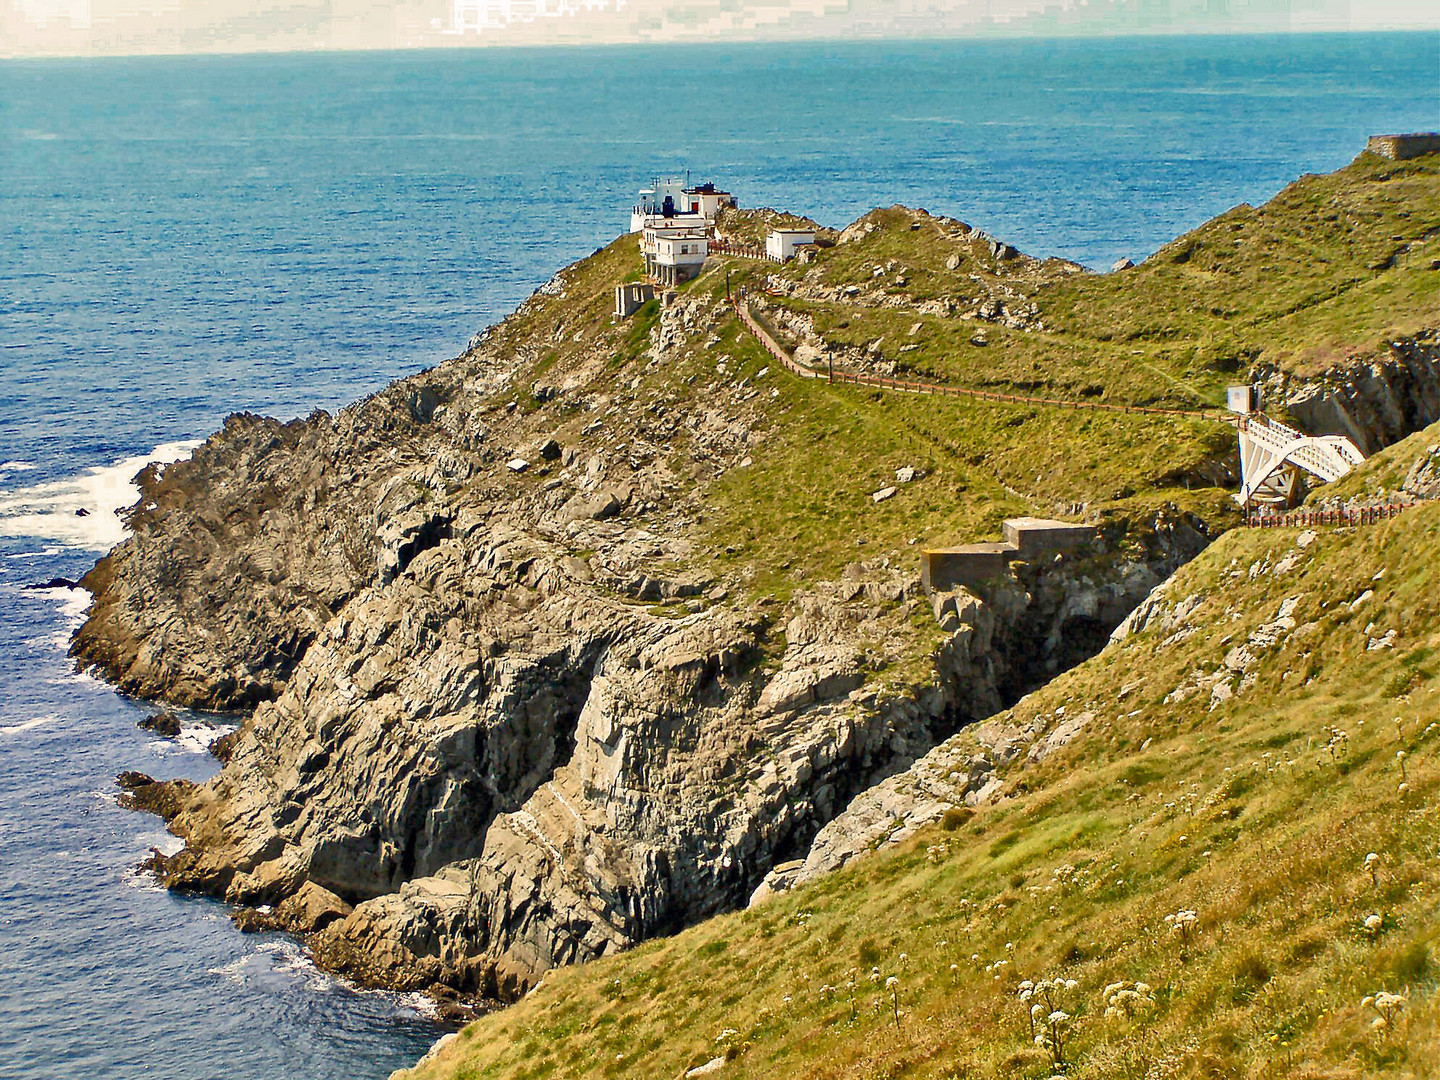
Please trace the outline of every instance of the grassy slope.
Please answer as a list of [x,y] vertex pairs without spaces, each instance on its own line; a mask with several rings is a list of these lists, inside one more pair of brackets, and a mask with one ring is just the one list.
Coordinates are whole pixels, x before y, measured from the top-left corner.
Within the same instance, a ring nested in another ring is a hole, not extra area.
[[[1440,199],[1440,157],[1399,164],[1366,154],[1333,175],[1303,177],[1259,209],[1241,205],[1168,245],[1138,268],[1118,274],[1072,276],[1053,263],[997,264],[980,243],[954,239],[947,225],[894,209],[869,216],[879,229],[868,240],[823,253],[816,274],[825,282],[869,281],[876,266],[892,267],[875,281],[907,277],[905,288],[888,285],[885,293],[924,299],[975,295],[975,278],[1009,285],[1035,301],[1046,330],[1034,333],[901,311],[798,302],[789,305],[812,314],[825,339],[858,346],[882,338],[882,352],[916,373],[966,386],[1022,386],[1098,400],[1190,406],[1222,404],[1222,387],[1257,359],[1303,373],[1378,348],[1384,340],[1436,324],[1440,309]],[[975,329],[983,329],[987,345],[971,344]],[[792,266],[784,274],[797,280],[808,271]],[[963,260],[952,272],[944,268],[952,254]]]
[[[580,436],[593,414],[575,408],[576,394],[542,406],[523,393],[532,383],[557,381],[598,355],[608,358],[582,394],[600,395],[632,419],[663,407],[668,414],[745,410],[760,440],[749,452],[753,468],[728,460],[697,471],[684,430],[667,439],[674,476],[720,477],[704,490],[703,522],[695,538],[716,573],[752,596],[784,597],[804,582],[833,576],[854,559],[887,556],[912,565],[917,546],[997,538],[1000,519],[1018,512],[1053,513],[1076,505],[1117,521],[1141,521],[1167,502],[1223,525],[1234,510],[1213,480],[1215,464],[1233,456],[1233,433],[1222,424],[915,397],[795,380],[777,369],[730,315],[721,318],[709,347],[698,333],[668,363],[657,365],[647,350],[656,308],[615,326],[610,319],[613,283],[636,275],[635,238],[627,236],[565,272],[566,296],[538,296],[495,332],[518,362],[517,388],[496,398],[533,413],[534,429],[585,449],[610,436],[617,447],[627,439],[617,415],[601,436]],[[886,291],[910,303],[977,292],[972,276],[1034,299],[1047,330],[1029,332],[903,310],[785,301],[809,309],[831,339],[919,343],[900,358],[916,370],[960,384],[1133,403],[1216,404],[1233,367],[1261,358],[1298,366],[1374,347],[1383,331],[1439,323],[1440,272],[1428,269],[1440,232],[1440,157],[1399,165],[1364,155],[1335,175],[1303,178],[1261,209],[1239,208],[1171,244],[1141,267],[1121,274],[1075,275],[1071,267],[1020,259],[997,265],[982,241],[961,239],[955,225],[896,209],[874,212],[875,232],[857,242],[822,250],[814,265],[778,267],[743,259],[712,259],[708,273],[679,290],[683,298],[719,301],[727,283],[761,288],[771,274],[829,282],[872,281],[871,268],[892,262],[909,283]],[[904,464],[922,469],[922,478],[878,506],[869,499]],[[989,345],[970,345],[975,327],[984,327]],[[957,252],[963,260],[954,272],[944,265]],[[544,482],[541,471],[517,482]]]
[[[1067,1057],[1071,1077],[1425,1077],[1440,1071],[1440,1011],[1436,1005],[1440,748],[1440,597],[1431,568],[1440,557],[1440,505],[1430,504],[1372,529],[1326,532],[1301,552],[1295,530],[1231,531],[1176,577],[1169,598],[1198,597],[1183,644],[1154,627],[1063,676],[1010,710],[1017,721],[1094,710],[1087,733],[1040,763],[1008,766],[1004,799],[968,820],[955,820],[754,911],[725,916],[618,957],[552,973],[528,999],[471,1027],[417,1078],[673,1077],[717,1055],[730,1056],[722,1077],[1051,1077],[1051,1060],[1032,1044],[1016,990],[1019,980],[1061,975],[1079,984],[1062,1002],[1074,1019]],[[1164,699],[1194,671],[1210,671],[1293,596],[1299,628],[1259,654],[1256,684],[1210,710],[1208,693],[1171,705]],[[1150,983],[1154,1002],[1135,1020],[1105,1017],[1101,988],[1122,979]],[[1398,1025],[1380,1032],[1361,999],[1382,989],[1406,995]],[[1199,912],[1199,934],[1186,949],[1163,920],[1184,907]],[[899,1027],[888,995],[868,974],[899,977]],[[1325,749],[1332,726],[1348,731],[1348,751],[1335,755]],[[1367,649],[1368,641],[1390,628],[1400,633],[1392,648]],[[1298,551],[1297,565],[1277,575],[1273,566]],[[1363,861],[1370,851],[1381,856],[1373,880]]]

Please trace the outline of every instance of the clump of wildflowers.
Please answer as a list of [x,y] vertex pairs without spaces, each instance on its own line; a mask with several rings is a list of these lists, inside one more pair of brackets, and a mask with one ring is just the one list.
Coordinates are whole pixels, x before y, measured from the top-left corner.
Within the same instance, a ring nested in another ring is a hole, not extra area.
[[1065,1054],[1066,1041],[1070,1033],[1071,1015],[1060,1009],[1056,1009],[1044,1015],[1041,1021],[1041,1029],[1034,1037],[1034,1044],[1044,1049],[1050,1054],[1053,1068],[1062,1069],[1066,1067]]
[[1170,927],[1172,933],[1180,938],[1182,951],[1188,950],[1199,930],[1197,911],[1190,909],[1182,909],[1176,913],[1165,916],[1164,920]]
[[1349,748],[1347,731],[1328,725],[1324,730],[1329,736],[1324,748],[1329,753],[1332,763],[1338,764],[1341,758],[1347,756]]
[[1386,1031],[1392,1028],[1405,1001],[1402,995],[1382,991],[1366,996],[1362,1001],[1362,1008],[1375,1012],[1376,1016],[1371,1022],[1373,1028],[1382,1031]]
[[1035,1031],[1035,1019],[1045,1011],[1043,1006],[1033,1001],[1035,994],[1035,984],[1030,980],[1024,980],[1019,985],[1017,992],[1018,999],[1022,1005],[1026,1007],[1026,1016],[1029,1026],[1029,1035],[1033,1038]]
[[892,975],[887,978],[885,985],[891,996],[895,1024],[898,1030],[900,1024],[900,1012],[898,1004],[900,981],[897,976]]
[[1077,869],[1074,865],[1066,863],[1056,867],[1052,872],[1052,877],[1056,885],[1061,889],[1062,893],[1068,893],[1081,885],[1083,880],[1083,871]]
[[1143,982],[1133,983],[1122,981],[1107,985],[1102,992],[1102,999],[1105,1005],[1105,1017],[1131,1019],[1136,1016],[1153,1008],[1155,1003],[1151,986]]
[[744,1047],[744,1040],[735,1029],[727,1027],[721,1031],[714,1041],[720,1056],[729,1061],[733,1060],[740,1055]]
[[1077,980],[1057,978],[1034,981],[1026,980],[1020,984],[1017,993],[1018,1000],[1026,1009],[1026,1018],[1032,1042],[1050,1054],[1053,1067],[1058,1070],[1065,1067],[1065,1049],[1070,1032],[1071,1015],[1063,1009],[1065,997],[1079,989]]

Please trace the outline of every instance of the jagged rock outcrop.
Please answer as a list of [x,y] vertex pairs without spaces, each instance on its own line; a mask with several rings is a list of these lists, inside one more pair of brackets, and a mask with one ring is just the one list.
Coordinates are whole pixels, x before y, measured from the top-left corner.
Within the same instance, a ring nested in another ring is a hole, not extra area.
[[1440,446],[1427,447],[1425,454],[1416,460],[1407,473],[1402,488],[1411,498],[1428,499],[1440,498]]
[[1429,329],[1387,343],[1379,354],[1356,361],[1342,362],[1314,376],[1296,377],[1265,364],[1252,373],[1252,381],[1261,387],[1266,403],[1285,407],[1308,435],[1343,435],[1352,439],[1367,456],[1440,419],[1440,331]]
[[[1010,585],[966,605],[934,656],[934,677],[912,686],[876,679],[882,647],[928,607],[915,574],[874,559],[796,593],[782,613],[727,604],[705,576],[687,570],[683,530],[657,535],[634,522],[637,504],[664,498],[664,474],[631,428],[622,435],[630,464],[621,483],[600,441],[588,455],[568,448],[506,491],[492,481],[525,438],[491,414],[485,440],[466,442],[480,425],[462,371],[428,375],[434,398],[416,420],[411,386],[359,407],[362,415],[285,426],[236,419],[190,464],[149,479],[132,539],[106,559],[91,582],[100,600],[76,651],[86,661],[114,649],[118,677],[196,703],[260,701],[226,749],[226,767],[211,784],[168,792],[160,805],[186,848],[156,863],[168,885],[223,897],[307,938],[320,962],[368,983],[507,1000],[524,991],[547,967],[595,957],[744,902],[769,868],[807,850],[814,834],[869,784],[915,761],[941,738],[1090,652],[1150,586],[1206,543],[1187,519],[1161,520],[1140,557],[1024,567]],[[699,460],[733,454],[753,438],[751,426],[714,411],[690,418]],[[375,442],[363,456],[350,441],[385,409],[399,411],[407,452]],[[173,591],[158,596],[145,568],[174,548],[183,556]],[[259,574],[235,570],[276,538],[294,558]],[[252,470],[272,479],[263,513],[243,512],[243,479]],[[284,654],[264,644],[298,621],[304,644]],[[567,510],[591,495],[617,504],[601,520]],[[356,541],[351,550],[306,542],[315,527]],[[151,637],[129,657],[114,629]],[[323,503],[308,490],[316,483],[335,494]],[[687,605],[657,611],[636,601]]]
[[[188,846],[162,865],[168,885],[218,894],[239,905],[272,907],[278,924],[308,935],[321,962],[366,982],[424,990],[436,984],[478,997],[513,999],[550,966],[591,958],[744,902],[768,867],[807,847],[813,834],[874,779],[914,761],[950,729],[1000,708],[1048,640],[1053,664],[1070,664],[1094,643],[1089,620],[1105,631],[1181,551],[1122,568],[1101,584],[1036,570],[986,603],[975,599],[937,654],[935,681],[910,693],[868,689],[865,639],[880,628],[874,604],[921,605],[916,576],[861,563],[841,582],[822,583],[795,600],[784,628],[785,650],[773,665],[764,659],[774,627],[722,605],[679,617],[659,616],[605,596],[566,571],[569,557],[517,532],[491,533],[480,519],[460,514],[449,537],[412,559],[395,579],[367,589],[322,629],[276,701],[262,704],[243,728],[220,778],[195,791],[171,821]],[[317,891],[348,907],[319,923],[305,894]]]

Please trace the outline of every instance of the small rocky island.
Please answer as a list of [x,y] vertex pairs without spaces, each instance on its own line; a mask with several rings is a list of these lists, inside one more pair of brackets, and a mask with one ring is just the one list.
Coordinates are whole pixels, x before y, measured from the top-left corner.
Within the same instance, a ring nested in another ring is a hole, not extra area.
[[[190,708],[244,711],[219,776],[202,786],[127,775],[128,799],[163,814],[185,848],[152,864],[163,883],[235,904],[241,924],[298,933],[320,965],[367,985],[426,991],[458,1008],[517,999],[549,969],[617,952],[805,881],[892,837],[915,808],[905,771],[957,731],[996,714],[1097,651],[1151,592],[1237,521],[1233,430],[1204,414],[1238,378],[1310,434],[1344,433],[1370,454],[1440,418],[1440,312],[1411,302],[1437,267],[1437,154],[1401,163],[1368,153],[1335,175],[1303,178],[1263,207],[1238,206],[1133,267],[1099,275],[1062,260],[1031,258],[959,221],[899,206],[873,212],[786,263],[754,256],[782,215],[718,207],[715,226],[733,254],[710,254],[696,277],[614,316],[615,293],[642,269],[634,234],[564,270],[456,358],[342,410],[285,423],[238,414],[184,461],[143,473],[128,537],[82,581],[95,600],[72,653],[128,693]],[[1000,538],[1002,520],[1029,516],[1086,524],[1087,544],[1005,556],[998,572],[926,589],[919,553]],[[791,374],[743,326],[730,299],[741,289],[780,345],[810,366],[1056,401],[1169,408],[1180,416],[908,395]],[[1025,746],[993,732],[924,774],[927,809],[905,827],[1001,797],[995,771]]]

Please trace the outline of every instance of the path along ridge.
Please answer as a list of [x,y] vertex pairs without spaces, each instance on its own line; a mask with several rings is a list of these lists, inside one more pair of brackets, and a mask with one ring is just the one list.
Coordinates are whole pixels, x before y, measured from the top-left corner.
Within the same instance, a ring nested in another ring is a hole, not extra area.
[[[1075,401],[1008,394],[847,372],[821,371],[799,363],[753,318],[744,299],[734,298],[733,303],[740,320],[775,360],[798,377],[809,379],[824,379],[828,382],[867,386],[904,392],[969,398],[979,400],[1086,410],[1210,420],[1236,426],[1237,416],[1216,410],[1189,410]],[[1368,525],[1391,519],[1416,503],[1410,502],[1364,505],[1342,509],[1247,515],[1245,525],[1253,527],[1291,527]]]
[[977,400],[1129,414],[1155,415],[1207,420],[1233,425],[1235,421],[1231,414],[1211,409],[1190,410],[1149,406],[1124,405],[1018,395],[833,370],[822,371],[800,364],[761,326],[751,314],[746,301],[736,298],[734,304],[737,314],[742,322],[776,360],[793,373],[803,378],[824,379],[831,383],[870,386],[902,392],[969,398]]

